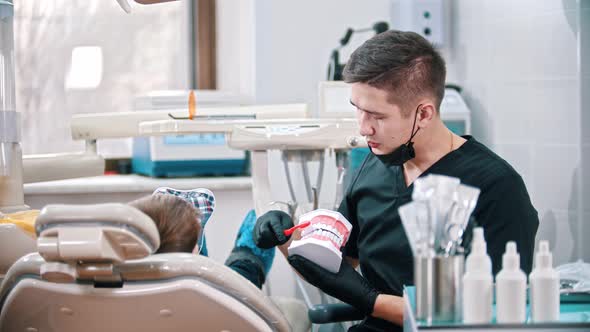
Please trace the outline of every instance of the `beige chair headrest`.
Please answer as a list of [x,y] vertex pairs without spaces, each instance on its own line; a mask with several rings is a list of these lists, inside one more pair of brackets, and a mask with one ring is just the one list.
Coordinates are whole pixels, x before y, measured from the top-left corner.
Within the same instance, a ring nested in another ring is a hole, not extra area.
[[122,262],[126,260],[143,258],[156,251],[160,243],[157,227],[149,217],[137,209],[128,205],[119,203],[109,203],[105,204],[83,205],[47,205],[41,212],[36,221],[37,249],[47,262],[84,262],[105,263]]

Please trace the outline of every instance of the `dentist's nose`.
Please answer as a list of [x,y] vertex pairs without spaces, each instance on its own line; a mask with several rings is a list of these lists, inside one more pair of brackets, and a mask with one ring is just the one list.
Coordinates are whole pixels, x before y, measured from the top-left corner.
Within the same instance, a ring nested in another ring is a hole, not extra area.
[[373,136],[375,134],[375,130],[372,126],[371,122],[368,118],[368,115],[364,112],[361,111],[357,118],[360,130],[360,135],[365,137],[369,136]]

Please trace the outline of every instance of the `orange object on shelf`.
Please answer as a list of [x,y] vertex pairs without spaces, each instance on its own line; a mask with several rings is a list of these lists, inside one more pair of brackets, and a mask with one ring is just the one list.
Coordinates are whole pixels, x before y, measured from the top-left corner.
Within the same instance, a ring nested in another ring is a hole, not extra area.
[[188,107],[189,113],[189,119],[192,120],[196,115],[196,99],[194,91],[195,90],[191,90],[189,93]]

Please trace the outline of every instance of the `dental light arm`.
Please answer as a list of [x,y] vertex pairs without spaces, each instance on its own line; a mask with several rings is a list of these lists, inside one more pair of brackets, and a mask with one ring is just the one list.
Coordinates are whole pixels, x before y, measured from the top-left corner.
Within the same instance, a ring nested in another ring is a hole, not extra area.
[[[183,117],[187,115],[187,109],[176,109],[177,110],[154,111],[117,112],[73,115],[71,125],[72,138],[78,140],[84,140],[108,138],[121,138],[152,135],[164,135],[163,131],[167,131],[173,135],[181,134],[176,123],[186,123],[186,121],[180,121],[172,120],[170,116]],[[284,105],[276,105],[199,108],[196,118],[188,123],[189,128],[181,133],[199,133],[230,132],[235,125],[241,124],[246,125],[260,123],[255,120],[274,120],[295,118],[299,119],[309,117],[306,104],[286,104]]]
[[368,28],[359,29],[355,30],[351,28],[347,29],[344,36],[339,40],[339,46],[334,49],[331,54],[329,62],[327,78],[328,81],[338,81],[342,80],[342,72],[344,68],[344,65],[340,63],[340,56],[339,51],[345,46],[349,43],[350,39],[355,32],[365,32],[373,30],[377,34],[387,31],[389,29],[389,25],[385,22],[376,22],[372,27]]
[[[178,110],[152,111],[120,112],[73,115],[71,123],[71,131],[73,140],[86,140],[86,150],[81,152],[35,155],[27,155],[23,157],[23,183],[27,183],[102,175],[104,171],[105,160],[97,154],[96,143],[97,139],[134,137],[141,136],[140,124],[152,121],[168,121],[171,115],[177,117],[185,116],[187,109],[176,109]],[[199,114],[195,120],[200,133],[231,132],[235,124],[251,123],[269,118],[277,119],[286,118],[306,118],[308,114],[306,105],[302,104],[287,105],[226,107],[199,108]]]
[[96,140],[91,140],[86,142],[86,150],[80,152],[34,155],[27,155],[23,156],[23,183],[28,183],[57,180],[81,177],[96,176],[104,174],[105,162],[103,158],[96,153]]

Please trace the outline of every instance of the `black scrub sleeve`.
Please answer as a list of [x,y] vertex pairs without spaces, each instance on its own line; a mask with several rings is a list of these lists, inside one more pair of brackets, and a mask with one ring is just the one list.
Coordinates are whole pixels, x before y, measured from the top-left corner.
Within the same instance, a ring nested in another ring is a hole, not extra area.
[[352,226],[352,229],[347,242],[342,251],[344,257],[350,257],[355,259],[359,259],[358,247],[359,227],[358,218],[357,220],[358,213],[355,202],[354,191],[356,184],[363,175],[366,176],[365,167],[370,156],[370,154],[365,157],[365,158],[359,168],[355,172],[351,182],[345,192],[344,197],[339,206],[338,211],[349,221]]
[[343,249],[343,256],[346,257],[346,256],[358,259],[359,256],[358,251],[358,244],[357,246],[359,231],[359,227],[358,222],[356,218],[356,213],[350,208],[354,205],[350,201],[350,196],[347,192],[347,194],[342,201],[338,209],[338,211],[352,224],[352,229],[347,242]]
[[487,244],[487,249],[492,261],[493,272],[495,276],[502,268],[502,257],[505,251],[507,241],[515,241],[520,255],[520,266],[528,274],[532,270],[535,239],[536,233],[539,225],[538,214],[531,202],[523,180],[519,174],[503,177],[488,189],[488,193],[482,193],[483,205],[480,211],[475,215],[476,223],[484,228],[484,234]]

